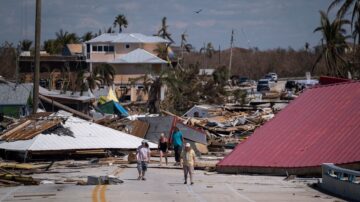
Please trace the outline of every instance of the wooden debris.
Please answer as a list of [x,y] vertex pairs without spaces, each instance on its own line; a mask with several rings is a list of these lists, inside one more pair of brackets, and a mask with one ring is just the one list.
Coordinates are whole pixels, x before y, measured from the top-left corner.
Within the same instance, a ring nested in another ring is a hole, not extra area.
[[16,175],[12,174],[0,174],[0,179],[5,180],[13,181],[16,182],[27,185],[38,185],[39,183],[39,182],[35,180],[31,177],[27,176]]
[[143,138],[144,138],[150,126],[150,124],[146,122],[138,120],[136,120],[132,122],[131,121],[130,125],[132,128],[130,132],[130,134],[131,134],[138,137]]
[[3,134],[0,138],[5,141],[9,141],[26,140],[34,138],[34,137],[43,132],[58,125],[62,122],[62,119],[58,118],[53,118],[48,119],[40,120],[29,119],[10,129]]
[[48,164],[41,164],[35,165],[37,164],[23,163],[0,163],[0,168],[5,169],[13,169],[11,170],[17,169],[26,170],[41,169],[45,169],[50,165]]
[[27,197],[43,197],[56,196],[56,193],[31,193],[27,194],[16,194],[13,196],[14,198]]

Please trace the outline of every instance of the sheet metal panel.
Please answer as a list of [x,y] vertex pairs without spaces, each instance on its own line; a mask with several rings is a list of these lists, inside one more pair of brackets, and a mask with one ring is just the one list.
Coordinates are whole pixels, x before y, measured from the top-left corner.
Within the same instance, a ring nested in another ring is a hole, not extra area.
[[164,60],[154,55],[143,49],[138,48],[138,49],[132,51],[120,57],[115,59],[115,60],[110,62],[110,63],[121,64],[123,63],[128,64],[138,63],[145,64],[164,64],[168,63]]
[[154,36],[149,36],[139,33],[105,33],[97,37],[86,42],[84,43],[169,43],[169,41],[160,37]]
[[[10,142],[0,142],[0,149],[24,151],[26,150],[33,151],[67,150],[97,149],[135,149],[140,146],[143,139],[104,126],[71,116],[69,116],[67,121],[65,122],[64,127],[72,131],[73,135],[45,134],[43,133],[30,140]],[[150,143],[150,148],[157,148],[157,144]],[[67,113],[62,112],[63,115]]]
[[256,130],[252,136],[246,141],[240,144],[228,155],[223,160],[219,162],[218,166],[223,167],[231,166],[234,167],[282,167],[297,168],[304,167],[319,166],[323,163],[329,163],[342,164],[356,162],[360,162],[360,82],[351,82],[347,83],[342,83],[326,86],[315,87],[307,90],[280,112],[271,120]]

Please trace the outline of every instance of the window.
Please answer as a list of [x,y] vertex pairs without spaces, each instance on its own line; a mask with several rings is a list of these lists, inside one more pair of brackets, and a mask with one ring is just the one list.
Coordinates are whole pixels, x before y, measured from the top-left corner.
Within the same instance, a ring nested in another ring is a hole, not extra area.
[[92,51],[95,52],[114,52],[114,46],[112,45],[93,45],[92,47]]
[[131,45],[127,44],[125,46],[127,49],[131,47],[129,46]]

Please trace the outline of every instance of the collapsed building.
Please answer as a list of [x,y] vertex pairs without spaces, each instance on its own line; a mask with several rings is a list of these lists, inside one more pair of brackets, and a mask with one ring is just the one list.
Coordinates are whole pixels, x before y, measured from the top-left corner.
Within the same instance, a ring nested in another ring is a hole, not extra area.
[[289,174],[321,174],[321,164],[326,163],[333,163],[342,167],[355,168],[360,169],[360,140],[359,136],[360,132],[360,82],[356,81],[352,81],[328,85],[319,86],[306,90],[296,99],[280,112],[271,120],[256,130],[247,140],[240,143],[233,151],[217,164],[217,171],[224,173],[249,173],[278,174],[282,175]]
[[[2,157],[6,159],[11,158],[23,159],[24,160],[36,159],[36,156],[50,156],[54,157],[59,156],[72,156],[84,154],[90,154],[95,155],[101,153],[134,150],[140,145],[143,139],[126,133],[75,117],[70,113],[63,111],[59,111],[50,115],[48,113],[38,114],[34,117],[27,118],[16,123],[0,136],[0,153]],[[157,144],[149,142],[150,148],[157,148]]]

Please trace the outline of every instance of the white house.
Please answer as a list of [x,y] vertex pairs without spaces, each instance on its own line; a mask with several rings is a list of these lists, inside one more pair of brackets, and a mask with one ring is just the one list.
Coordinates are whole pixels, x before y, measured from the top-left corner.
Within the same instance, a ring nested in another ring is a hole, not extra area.
[[138,78],[147,74],[150,75],[157,75],[165,68],[167,68],[167,61],[157,57],[157,50],[159,46],[166,45],[170,41],[156,36],[148,36],[138,33],[105,33],[84,43],[84,50],[86,57],[86,62],[89,63],[90,72],[98,65],[106,63],[112,65],[115,70],[115,76],[114,81],[118,97],[124,97],[133,101],[146,100],[147,96],[142,91],[142,80],[136,81],[136,85],[131,85],[130,79]]

